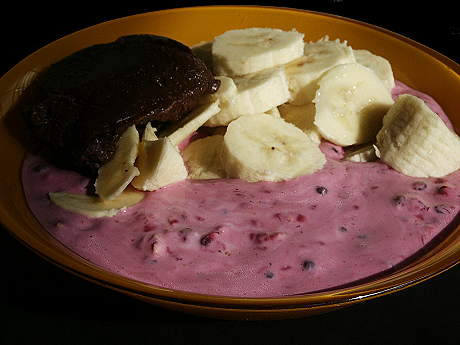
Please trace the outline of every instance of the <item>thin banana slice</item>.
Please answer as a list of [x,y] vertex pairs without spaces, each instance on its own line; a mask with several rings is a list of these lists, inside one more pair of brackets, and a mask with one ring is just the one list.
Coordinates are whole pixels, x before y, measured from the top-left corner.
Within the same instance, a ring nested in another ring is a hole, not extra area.
[[438,115],[428,108],[424,101],[412,95],[404,94],[399,97],[384,118],[383,125],[377,136],[377,143],[380,159],[396,170],[406,175],[416,177],[442,177],[460,169],[460,137],[448,128]]
[[95,182],[95,186],[96,194],[105,200],[110,200],[115,198],[122,193],[125,188],[129,185],[135,176],[139,175],[139,171],[134,165],[134,163],[138,154],[139,134],[134,125],[126,130],[122,135],[119,140],[115,154],[111,160],[100,168],[98,172],[98,176]]
[[374,54],[369,51],[365,50],[353,50],[354,55],[357,63],[361,64],[373,70],[382,81],[388,90],[391,91],[395,85],[394,77],[392,69],[390,62],[386,59],[380,56]]
[[220,157],[223,141],[223,135],[213,135],[207,137],[195,140],[188,145],[182,153],[183,158],[188,169],[188,178],[193,179],[208,179],[225,178],[226,174],[220,161]]
[[318,80],[324,72],[335,66],[342,64],[355,62],[355,58],[352,48],[345,43],[338,40],[329,40],[328,36],[325,37],[315,42],[306,43],[304,47],[304,53],[302,57],[286,65],[286,74],[288,79],[291,96],[290,103],[297,105],[309,104],[313,99],[318,86]]
[[375,146],[372,144],[365,144],[363,145],[358,145],[360,146],[350,148],[345,150],[345,155],[343,159],[347,161],[358,162],[372,162],[377,160],[378,158],[376,153]]
[[[207,126],[222,126],[227,125],[236,118],[245,115],[262,113],[270,110],[286,102],[290,96],[286,76],[283,68],[275,68],[258,73],[231,79],[228,77],[224,84],[225,96],[220,97],[222,110],[215,116],[209,119],[206,123]],[[237,92],[235,93],[230,81],[227,79],[233,80]]]
[[285,64],[303,55],[303,39],[304,35],[294,30],[288,31],[284,31],[279,29],[263,28],[248,28],[246,29],[230,30],[214,38],[212,49],[214,71],[216,75],[234,76],[238,76],[255,73],[266,69]]
[[319,88],[313,101],[315,105],[316,110],[314,123],[318,129],[322,137],[338,145],[345,146],[372,142],[382,125],[382,118],[394,102],[389,92],[374,72],[368,68],[356,63],[337,65],[323,74],[319,81]]
[[215,93],[210,96],[213,101],[218,101],[220,110],[218,113],[207,120],[204,125],[211,127],[221,126],[225,126],[237,117],[234,103],[235,104],[238,92],[237,87],[233,79],[229,77],[225,76],[218,76],[214,78],[220,80],[220,84],[219,88],[216,93]]
[[74,194],[62,192],[49,193],[50,200],[55,204],[66,210],[93,218],[106,217],[112,217],[129,207],[134,205],[142,201],[144,197],[144,193],[128,188],[116,197],[110,200],[103,200],[96,196],[92,196],[79,194]]
[[318,130],[314,124],[315,112],[315,106],[312,102],[304,105],[295,105],[287,103],[280,106],[279,109],[282,118],[286,121],[293,124],[300,129],[309,136],[312,141],[318,144],[321,142],[321,136]]
[[181,181],[187,178],[187,171],[181,155],[175,145],[171,143],[170,138],[167,137],[152,141],[146,141],[142,142],[141,148],[136,164],[140,172],[139,176],[136,176],[131,183],[136,189],[146,191],[153,191],[170,184]]
[[190,114],[176,124],[162,132],[161,135],[163,137],[168,137],[170,141],[173,145],[178,146],[182,141],[186,139],[196,131],[200,127],[213,116],[217,114],[220,111],[219,102],[218,100],[214,100],[213,102],[208,104],[202,105],[193,110]]
[[150,122],[146,124],[143,135],[142,140],[143,141],[153,141],[158,139],[157,134],[156,136],[157,129],[153,127],[152,126]]
[[322,168],[326,161],[324,154],[319,150],[319,145],[311,141],[308,136],[295,126],[286,122],[280,118],[276,118],[265,114],[254,114],[240,117],[229,124],[224,139],[221,160],[228,177],[243,179],[250,182],[263,181],[281,181],[291,179],[306,174],[312,173]]

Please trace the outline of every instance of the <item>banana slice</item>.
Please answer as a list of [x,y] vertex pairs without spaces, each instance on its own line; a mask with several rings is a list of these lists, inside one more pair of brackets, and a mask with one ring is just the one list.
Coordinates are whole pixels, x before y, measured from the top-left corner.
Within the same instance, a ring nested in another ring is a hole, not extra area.
[[399,97],[384,118],[383,125],[377,136],[377,143],[380,159],[396,170],[406,175],[416,177],[442,177],[460,169],[460,137],[448,128],[438,115],[426,106],[423,100],[411,95],[405,94]]
[[232,78],[225,76],[218,76],[214,78],[220,80],[220,85],[218,91],[210,96],[213,101],[218,101],[220,110],[217,114],[213,116],[205,122],[205,126],[213,127],[220,126],[226,126],[230,122],[237,117],[235,114],[236,110],[234,104],[236,101],[237,93],[238,93],[236,84]]
[[146,191],[153,191],[170,184],[183,180],[187,178],[187,171],[181,155],[175,145],[171,142],[169,138],[165,137],[152,141],[143,141],[136,164],[140,172],[140,174],[134,178],[131,183],[136,189]]
[[226,80],[224,84],[229,84],[225,92],[225,96],[220,97],[222,110],[206,122],[206,126],[222,126],[227,125],[236,118],[245,115],[262,113],[270,110],[286,102],[290,96],[286,76],[283,68],[275,68],[258,73],[232,79],[236,88],[236,93],[235,93],[230,81]]
[[149,121],[146,126],[143,134],[142,141],[153,141],[158,139],[157,134],[156,136],[157,129],[152,127],[151,123]]
[[225,178],[226,174],[220,161],[220,157],[223,141],[223,135],[213,135],[200,139],[198,139],[190,143],[182,153],[186,165],[188,169],[188,178],[195,179],[208,179]]
[[218,90],[214,94],[210,95],[213,100],[219,100],[219,104],[221,111],[231,106],[231,104],[234,100],[234,99],[237,94],[237,86],[234,81],[231,77],[223,76],[217,76],[214,78],[220,81],[220,85]]
[[392,69],[390,62],[386,59],[380,56],[374,54],[369,51],[365,50],[353,50],[353,53],[356,59],[356,62],[369,68],[373,70],[382,81],[388,90],[391,91],[395,85],[394,77]]
[[182,141],[186,139],[196,131],[200,127],[213,116],[217,114],[220,110],[218,100],[214,100],[213,102],[208,104],[202,105],[193,110],[190,114],[176,124],[162,132],[161,135],[163,137],[168,137],[170,141],[173,145],[178,146]]
[[391,95],[382,82],[372,70],[357,63],[337,65],[323,74],[319,81],[319,88],[313,101],[316,109],[314,124],[316,125],[322,137],[338,145],[345,146],[372,142],[382,125],[382,118],[393,103]]
[[279,109],[282,118],[286,121],[293,124],[300,129],[309,136],[312,141],[318,144],[321,142],[321,136],[318,130],[314,124],[315,112],[315,106],[312,102],[304,105],[295,105],[287,103],[280,106]]
[[286,65],[286,74],[288,79],[291,98],[289,102],[296,105],[300,105],[310,103],[313,99],[318,86],[318,80],[324,72],[337,65],[348,63],[354,63],[355,59],[352,48],[347,45],[347,42],[341,42],[338,40],[329,40],[328,36],[325,37],[315,42],[306,43],[304,47],[304,53],[302,57]]
[[324,154],[320,151],[319,146],[311,141],[309,137],[299,129],[281,119],[263,114],[254,114],[240,117],[229,124],[224,139],[221,160],[228,177],[243,179],[250,182],[263,181],[281,181],[291,179],[301,175],[312,173],[322,168],[326,161]]
[[139,175],[139,171],[134,165],[134,163],[138,154],[139,134],[134,125],[126,130],[120,138],[117,147],[116,151],[112,159],[99,169],[97,178],[95,182],[96,194],[105,200],[110,200],[115,198],[122,193],[124,189],[128,186],[135,176]]
[[303,39],[304,35],[294,30],[288,31],[284,31],[279,29],[263,28],[249,28],[245,29],[230,30],[214,38],[212,48],[213,64],[215,75],[238,76],[255,73],[265,69],[285,64],[303,55]]
[[375,146],[372,144],[363,144],[365,145],[360,145],[357,147],[350,148],[345,150],[345,155],[343,159],[347,161],[358,162],[372,162],[377,160],[378,158],[376,153]]
[[96,196],[65,193],[63,192],[49,193],[50,200],[57,205],[69,211],[94,218],[105,217],[110,217],[114,216],[125,209],[142,201],[144,197],[144,193],[128,188],[121,193],[116,197],[110,200],[103,200]]

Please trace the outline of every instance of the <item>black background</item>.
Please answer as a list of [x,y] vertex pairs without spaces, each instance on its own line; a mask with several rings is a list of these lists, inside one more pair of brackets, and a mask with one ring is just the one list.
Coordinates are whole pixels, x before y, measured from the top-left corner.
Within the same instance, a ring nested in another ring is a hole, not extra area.
[[[2,254],[3,284],[7,288],[0,302],[2,344],[251,344],[460,344],[460,266],[455,267],[428,281],[408,289],[331,313],[301,319],[276,321],[228,321],[203,318],[170,311],[146,304],[78,278],[50,264],[23,246],[5,231],[0,229],[0,250]],[[404,35],[430,47],[458,62],[460,61],[460,27],[455,2],[443,1],[420,2],[386,1],[304,1],[227,2],[169,1],[164,4],[142,4],[132,1],[99,5],[95,2],[22,3],[2,5],[0,28],[1,32],[0,75],[5,73],[23,58],[45,45],[77,30],[112,19],[159,9],[210,4],[250,4],[292,7],[336,14],[374,24]]]

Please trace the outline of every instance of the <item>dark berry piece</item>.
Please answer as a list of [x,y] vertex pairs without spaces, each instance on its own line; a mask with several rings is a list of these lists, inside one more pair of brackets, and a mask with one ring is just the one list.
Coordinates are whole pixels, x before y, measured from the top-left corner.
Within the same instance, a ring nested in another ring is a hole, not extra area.
[[419,181],[417,181],[413,183],[412,186],[413,189],[418,191],[425,190],[427,188],[427,184],[425,182]]
[[268,241],[272,241],[275,240],[280,237],[281,233],[277,232],[269,233],[264,232],[261,232],[257,233],[251,233],[249,236],[252,241],[257,244],[261,244]]
[[322,186],[318,186],[316,189],[316,192],[321,195],[323,196],[327,194],[328,193],[328,189],[326,187]]
[[397,206],[404,206],[407,200],[405,196],[398,195],[400,196],[395,196],[392,200],[393,204]]
[[179,222],[177,219],[171,218],[169,220],[168,218],[168,223],[171,225],[173,225]]
[[313,261],[309,260],[305,260],[302,264],[302,269],[305,270],[312,270],[314,268],[315,264]]
[[265,277],[270,279],[274,277],[274,273],[270,271],[268,271],[265,273]]
[[448,195],[449,187],[445,186],[440,186],[442,187],[439,187],[437,191],[438,193],[439,194],[444,195]]
[[339,228],[340,233],[341,232],[347,232],[348,230],[346,227],[342,226]]
[[200,244],[204,246],[208,246],[216,237],[219,233],[217,232],[211,232],[201,237],[200,242]]
[[442,214],[450,214],[452,211],[452,207],[447,206],[447,205],[442,204],[440,205],[436,205],[434,208],[437,213]]
[[275,213],[273,216],[273,217],[278,219],[280,221],[284,220],[282,218],[282,217],[281,213]]
[[304,215],[300,214],[298,214],[296,218],[297,221],[299,222],[303,222],[307,219],[306,218]]

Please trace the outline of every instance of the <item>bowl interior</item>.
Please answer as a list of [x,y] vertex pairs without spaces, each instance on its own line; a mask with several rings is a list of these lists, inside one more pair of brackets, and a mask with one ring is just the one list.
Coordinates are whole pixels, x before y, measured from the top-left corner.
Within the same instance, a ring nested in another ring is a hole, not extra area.
[[387,276],[349,288],[320,293],[269,299],[253,299],[207,296],[175,291],[153,287],[112,274],[89,263],[68,250],[42,229],[30,212],[24,199],[20,176],[21,163],[25,152],[15,135],[21,134],[21,125],[14,107],[15,102],[19,99],[21,87],[35,72],[77,50],[94,44],[111,41],[122,35],[141,33],[151,33],[170,37],[189,45],[211,40],[215,36],[227,30],[248,27],[269,27],[289,30],[294,28],[303,33],[307,41],[316,40],[326,35],[333,39],[346,40],[354,49],[366,49],[386,58],[391,62],[396,79],[434,97],[450,117],[456,129],[460,130],[460,114],[457,115],[458,101],[453,90],[460,90],[460,66],[442,55],[409,39],[374,26],[335,16],[299,10],[251,6],[213,6],[176,9],[142,14],[119,19],[97,25],[72,34],[49,44],[23,60],[0,79],[0,130],[2,143],[0,151],[5,163],[0,171],[1,182],[0,189],[0,220],[19,240],[42,256],[70,271],[83,277],[124,292],[140,294],[145,298],[152,297],[184,301],[188,303],[234,306],[251,305],[277,308],[349,302],[382,294],[406,287],[440,273],[460,261],[460,229],[454,227],[447,237],[427,253],[409,265]]

